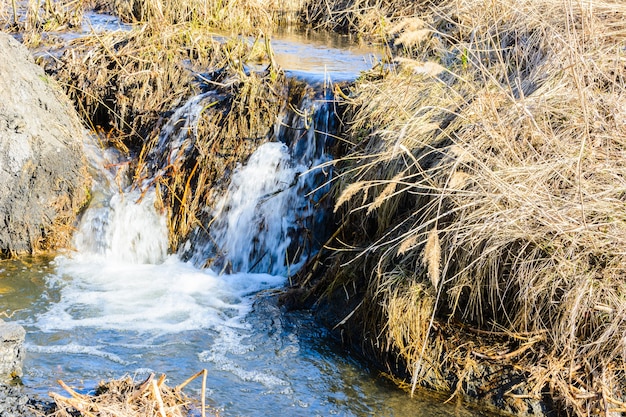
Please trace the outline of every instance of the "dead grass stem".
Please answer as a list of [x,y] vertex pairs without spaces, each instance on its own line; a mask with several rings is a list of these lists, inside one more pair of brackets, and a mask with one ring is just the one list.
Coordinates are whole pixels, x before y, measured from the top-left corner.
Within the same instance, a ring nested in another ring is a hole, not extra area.
[[157,380],[152,373],[145,381],[137,383],[130,377],[100,383],[96,390],[95,395],[80,394],[62,381],[58,381],[61,386],[70,396],[66,397],[56,393],[50,393],[51,398],[55,401],[56,410],[52,415],[56,417],[68,417],[78,415],[93,417],[108,416],[125,417],[184,417],[197,410],[198,401],[193,401],[181,391],[193,379],[201,375],[203,376],[201,408],[200,413],[202,417],[206,415],[205,403],[204,399],[205,395],[206,370],[202,370],[179,386],[171,388],[165,384],[165,374]]
[[[538,342],[510,348],[511,356],[497,357],[528,370],[536,394],[548,388],[563,407],[581,416],[593,409],[609,411],[619,405],[626,346],[624,342],[626,227],[624,148],[626,141],[626,68],[623,49],[626,42],[626,9],[620,1],[572,2],[566,0],[518,1],[445,1],[432,6],[415,21],[398,25],[394,34],[401,55],[396,68],[383,78],[362,78],[351,94],[352,137],[348,140],[358,144],[346,160],[337,204],[350,237],[340,236],[349,247],[362,247],[361,254],[336,257],[350,272],[371,268],[366,307],[379,311],[382,344],[393,344],[396,353],[406,360],[415,385],[424,380],[420,366],[432,355],[422,354],[424,332],[437,341],[437,322],[455,319],[484,330],[503,329],[512,339],[521,334],[548,334]],[[408,312],[407,306],[428,306],[435,321],[424,320],[428,313]],[[391,273],[403,279],[381,279]],[[422,295],[417,301],[414,288]]]

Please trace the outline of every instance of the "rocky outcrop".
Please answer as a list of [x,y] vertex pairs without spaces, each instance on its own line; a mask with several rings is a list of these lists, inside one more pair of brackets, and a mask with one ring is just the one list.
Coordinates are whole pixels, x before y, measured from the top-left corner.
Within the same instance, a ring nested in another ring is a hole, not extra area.
[[62,246],[68,242],[72,222],[86,199],[88,182],[82,148],[86,133],[70,103],[46,76],[41,68],[34,63],[26,48],[7,34],[0,33],[0,256],[5,257],[28,253],[34,253]]
[[5,383],[22,376],[23,344],[25,337],[25,331],[22,326],[12,323],[6,323],[0,320],[0,384]]

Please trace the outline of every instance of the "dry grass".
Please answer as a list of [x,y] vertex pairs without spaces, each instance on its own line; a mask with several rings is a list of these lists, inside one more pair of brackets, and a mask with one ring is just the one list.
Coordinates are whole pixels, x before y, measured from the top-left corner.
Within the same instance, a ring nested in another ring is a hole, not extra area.
[[121,20],[130,23],[148,23],[162,27],[183,24],[188,24],[194,27],[209,27],[216,30],[239,34],[270,34],[276,26],[294,24],[300,22],[305,0],[121,0],[0,0],[0,26],[5,30],[21,32],[31,46],[37,46],[38,42],[46,41],[40,37],[44,32],[70,30],[81,27],[84,11],[90,9],[118,16]]
[[0,27],[4,30],[18,31],[28,33],[31,37],[36,33],[40,33],[46,31],[60,31],[75,28],[81,25],[86,4],[85,0],[30,0],[26,1],[12,0],[0,0]]
[[[134,178],[120,179],[120,187],[132,183],[139,187],[157,186],[161,200],[161,208],[167,210],[170,221],[171,250],[175,250],[191,230],[209,219],[199,217],[200,213],[207,213],[218,191],[225,186],[225,177],[267,138],[286,99],[284,78],[273,62],[273,56],[267,39],[259,38],[252,46],[244,39],[216,40],[205,27],[194,27],[187,24],[161,26],[157,21],[128,31],[87,36],[72,43],[61,58],[48,64],[48,71],[65,86],[80,113],[94,131],[103,131],[104,146],[113,146],[135,158],[130,170]],[[200,93],[204,94],[193,120],[190,113],[178,115],[174,112]],[[259,72],[249,71],[243,65],[248,62],[265,62],[268,70]],[[169,138],[161,139],[161,131],[171,117],[180,118],[170,122]],[[177,138],[181,140],[182,148],[176,150]]]
[[240,63],[234,72],[227,71],[211,80],[211,88],[195,105],[197,115],[190,117],[191,111],[168,134],[168,141],[157,137],[144,146],[137,171],[138,185],[142,178],[152,178],[148,186],[156,186],[162,196],[163,206],[169,214],[170,241],[172,250],[176,250],[179,244],[187,240],[193,229],[204,230],[211,220],[210,209],[218,198],[226,191],[229,176],[239,164],[246,160],[260,145],[269,140],[279,113],[287,103],[288,93],[284,76],[274,68],[258,73],[245,73]]
[[424,2],[408,0],[344,0],[322,1],[308,0],[303,8],[303,21],[317,29],[345,32],[367,38],[385,38],[390,24],[403,17],[411,16],[424,9]]
[[121,148],[138,148],[157,134],[161,118],[176,108],[189,96],[198,91],[197,86],[193,83],[194,75],[185,65],[185,60],[192,63],[192,68],[208,68],[223,58],[220,45],[209,35],[201,30],[179,26],[159,27],[155,25],[147,25],[128,32],[112,32],[100,35],[95,34],[80,38],[70,44],[60,58],[50,62],[46,69],[63,85],[82,117],[91,124],[92,129],[117,133],[111,136]]
[[[152,373],[145,381],[137,383],[130,377],[100,383],[96,390],[95,395],[80,394],[59,380],[60,385],[66,390],[70,397],[65,397],[55,393],[49,393],[56,405],[56,410],[51,416],[58,417],[67,417],[79,415],[94,417],[183,417],[188,416],[200,406],[200,413],[202,417],[206,416],[205,405],[206,370],[198,373],[177,387],[171,388],[165,384],[165,374],[157,380]],[[182,392],[183,388],[193,379],[203,374],[201,401],[193,401]]]
[[11,11],[10,10],[9,4],[6,0],[0,2],[0,22],[9,22],[11,18],[10,15]]
[[270,33],[277,24],[287,24],[296,22],[304,0],[158,0],[97,0],[96,5],[97,9],[106,11],[115,14],[125,21],[130,22],[160,22],[164,24],[178,24],[187,22],[209,26],[214,29],[238,33],[257,34],[261,32]]
[[[376,317],[380,346],[388,346],[406,362],[415,385],[427,381],[422,371],[444,323],[457,320],[481,330],[498,332],[509,343],[508,354],[481,354],[478,348],[473,358],[514,364],[528,373],[531,395],[549,391],[559,406],[577,415],[623,411],[624,370],[626,355],[626,192],[626,54],[626,8],[622,2],[571,2],[567,0],[515,1],[442,1],[416,18],[392,28],[400,57],[397,69],[383,78],[363,78],[351,94],[352,142],[359,142],[344,164],[336,210],[343,216],[343,248],[361,248],[337,254],[335,262],[343,265],[340,279],[348,279],[355,271],[372,270],[367,285],[363,316]],[[454,357],[455,346],[446,345],[447,357]],[[424,332],[430,335],[431,345],[424,347]],[[442,371],[436,361],[428,366]]]

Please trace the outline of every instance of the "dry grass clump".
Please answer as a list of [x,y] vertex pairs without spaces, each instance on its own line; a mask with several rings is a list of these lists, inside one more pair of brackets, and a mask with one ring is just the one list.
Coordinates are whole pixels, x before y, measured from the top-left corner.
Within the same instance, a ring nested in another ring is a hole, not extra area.
[[349,33],[364,37],[385,37],[390,23],[400,18],[410,16],[424,9],[424,2],[408,0],[342,0],[322,1],[308,0],[303,8],[303,21],[316,28]]
[[186,22],[205,25],[217,30],[232,31],[238,33],[248,33],[271,32],[276,24],[286,24],[296,21],[303,0],[181,0],[96,0],[96,8],[117,15],[123,20],[129,22],[153,22],[157,21],[163,24],[177,24]]
[[10,16],[10,11],[9,5],[7,1],[4,1],[0,2],[0,22],[3,22],[4,27],[6,23],[10,21],[11,17]]
[[26,1],[10,0],[0,0],[0,27],[5,30],[25,32],[31,35],[45,31],[72,29],[81,25],[86,2],[83,0],[30,0]]
[[206,379],[206,369],[177,387],[171,388],[165,384],[165,374],[157,380],[152,373],[144,382],[136,383],[132,378],[128,377],[101,383],[96,389],[95,395],[80,394],[59,380],[60,385],[70,394],[70,398],[54,393],[49,393],[56,405],[56,411],[50,415],[57,417],[73,417],[77,415],[96,417],[183,417],[188,416],[197,409],[198,401],[194,402],[181,391],[193,379],[204,374],[201,407],[201,416],[205,416],[204,400]]
[[180,105],[185,99],[199,90],[192,70],[198,68],[208,68],[225,59],[221,45],[205,31],[182,26],[170,26],[146,25],[127,32],[120,31],[86,36],[71,42],[61,57],[50,62],[46,69],[63,85],[82,117],[91,124],[93,129],[115,133],[110,136],[120,148],[138,149],[157,133],[162,119]]
[[[398,68],[383,79],[363,78],[352,93],[352,141],[359,142],[344,163],[336,209],[342,215],[343,227],[338,239],[353,250],[337,254],[334,263],[345,265],[338,279],[349,280],[361,270],[373,271],[366,279],[365,300],[351,318],[377,328],[375,343],[403,358],[415,385],[434,381],[427,373],[444,374],[443,365],[430,351],[449,325],[460,321],[482,333],[497,334],[509,347],[500,353],[474,347],[468,350],[472,360],[510,364],[528,373],[527,395],[538,399],[548,393],[559,407],[579,416],[625,411],[626,312],[626,87],[626,5],[617,1],[598,2],[483,0],[441,2],[416,19],[398,26],[394,35],[403,57],[397,60]],[[450,360],[463,348],[445,342],[439,353]],[[456,364],[460,381],[466,368],[462,362]]]

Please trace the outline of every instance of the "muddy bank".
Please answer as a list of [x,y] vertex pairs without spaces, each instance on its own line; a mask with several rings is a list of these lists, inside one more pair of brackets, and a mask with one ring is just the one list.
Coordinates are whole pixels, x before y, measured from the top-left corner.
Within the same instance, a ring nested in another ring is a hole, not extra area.
[[89,182],[86,172],[82,149],[85,133],[73,108],[45,74],[41,68],[34,63],[27,50],[9,35],[0,33],[0,139],[0,241],[0,256],[4,257],[44,251],[66,246],[71,235],[73,223],[78,212],[87,199]]

